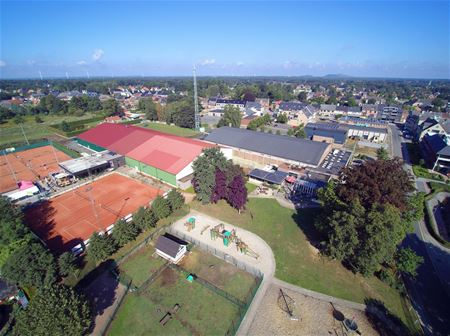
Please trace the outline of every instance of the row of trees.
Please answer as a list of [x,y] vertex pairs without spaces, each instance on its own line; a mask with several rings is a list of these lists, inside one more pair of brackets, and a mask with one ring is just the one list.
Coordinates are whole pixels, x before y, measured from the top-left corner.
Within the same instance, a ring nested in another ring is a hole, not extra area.
[[223,198],[233,207],[239,211],[244,209],[247,199],[247,192],[244,175],[241,169],[238,165],[233,165],[231,161],[227,160],[218,147],[212,147],[204,150],[202,155],[197,158],[193,164],[194,176],[192,181],[198,200],[205,204],[213,202],[214,204]]
[[91,236],[87,252],[87,257],[96,262],[100,262],[105,260],[115,252],[119,248],[123,246],[137,237],[139,233],[151,227],[155,227],[158,220],[165,218],[175,211],[183,206],[185,201],[181,193],[173,189],[168,194],[167,199],[159,196],[154,200],[151,207],[146,209],[142,207],[133,215],[133,219],[130,223],[120,219],[114,226],[111,235],[102,235],[95,233]]
[[396,269],[414,275],[414,270],[421,260],[411,251],[399,249],[399,245],[408,233],[413,231],[413,222],[423,217],[423,193],[411,194],[414,190],[408,175],[403,169],[402,164],[398,159],[380,159],[366,162],[360,166],[353,166],[344,169],[339,179],[335,182],[330,182],[327,187],[319,192],[319,198],[323,206],[323,211],[316,221],[316,227],[324,235],[323,250],[329,256],[341,261],[350,268],[366,276],[377,272]]

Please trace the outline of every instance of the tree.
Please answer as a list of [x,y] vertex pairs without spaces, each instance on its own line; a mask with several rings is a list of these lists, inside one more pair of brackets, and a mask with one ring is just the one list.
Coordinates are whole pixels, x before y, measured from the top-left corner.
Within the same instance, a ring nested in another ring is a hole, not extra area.
[[146,98],[139,100],[138,107],[138,108],[145,113],[146,117],[146,119],[153,121],[159,120],[158,119],[157,106],[155,102],[150,98]]
[[142,231],[143,231],[151,227],[155,227],[156,225],[157,220],[153,213],[153,212],[150,208],[146,209],[144,207],[140,207],[137,212],[133,215],[133,222],[135,223],[136,227]]
[[8,197],[0,196],[0,248],[8,245],[18,240],[28,236],[28,237],[32,236],[27,226],[23,222],[22,217],[22,213],[19,208],[18,208],[12,204]]
[[65,252],[59,256],[58,260],[59,274],[64,277],[70,274],[74,273],[77,268],[76,262],[76,258],[74,254],[70,252]]
[[284,124],[287,123],[288,119],[287,115],[284,113],[280,113],[281,114],[278,114],[276,122]]
[[339,179],[340,183],[337,192],[338,196],[347,204],[358,198],[363,206],[367,209],[376,203],[381,204],[390,203],[400,210],[401,212],[405,210],[407,205],[407,193],[413,191],[413,187],[408,173],[403,169],[403,165],[399,159],[393,159],[391,160],[383,160],[367,161],[359,166],[345,167]]
[[2,268],[2,276],[12,283],[17,283],[21,286],[27,286],[40,287],[52,284],[56,281],[56,264],[53,255],[46,250],[40,243],[32,243],[24,246],[11,254]]
[[203,149],[203,155],[200,155],[193,163],[193,178],[192,183],[198,200],[205,204],[210,202],[215,185],[215,180],[216,168],[225,172],[229,164],[225,157],[218,147]]
[[384,147],[380,147],[379,149],[378,147],[376,154],[377,152],[377,159],[380,160],[387,160],[389,159],[389,155],[387,151]]
[[223,171],[219,169],[216,169],[215,176],[215,185],[214,190],[211,197],[211,202],[213,203],[217,203],[218,201],[227,197],[227,177]]
[[170,202],[166,199],[160,196],[157,196],[153,202],[151,207],[153,212],[155,216],[158,220],[168,217],[171,213]]
[[244,208],[247,201],[247,189],[245,185],[245,180],[240,175],[236,175],[231,182],[228,187],[228,191],[227,200],[229,204],[240,212]]
[[101,235],[96,232],[92,234],[89,240],[89,244],[87,250],[87,255],[89,259],[97,263],[105,260],[114,253],[116,249],[115,242],[110,236],[105,234]]
[[175,189],[170,190],[170,191],[167,196],[167,200],[169,201],[170,207],[172,211],[172,212],[180,208],[184,205],[185,201],[185,199],[181,193]]
[[240,109],[237,107],[231,105],[227,105],[224,109],[224,114],[223,116],[220,120],[217,126],[218,127],[228,126],[236,128],[239,128],[241,123],[241,118],[242,118]]
[[122,219],[119,220],[119,221],[115,223],[112,233],[112,237],[116,243],[119,247],[123,246],[130,241],[135,239],[139,233],[139,229],[138,228],[134,223],[135,222],[129,222],[129,223]]
[[188,97],[180,100],[169,103],[167,103],[166,108],[166,122],[170,123],[171,122],[180,127],[189,128],[194,128],[195,124],[194,116],[195,114],[194,100],[192,96],[188,96]]
[[408,248],[402,248],[397,251],[395,258],[396,264],[399,271],[406,273],[413,277],[417,276],[417,268],[422,264],[424,260],[422,256],[417,255],[412,249]]
[[298,93],[297,97],[300,102],[306,102],[307,100],[307,93],[303,91],[302,91]]
[[13,331],[17,335],[42,335],[65,336],[75,336],[87,334],[91,323],[91,313],[88,303],[84,297],[79,295],[71,288],[61,285],[54,285],[40,289],[30,302],[27,308],[17,312],[16,319]]
[[104,114],[108,116],[119,115],[121,114],[121,109],[119,103],[113,98],[111,98],[105,101],[104,101],[102,105]]
[[298,138],[306,138],[306,133],[304,130],[304,126],[302,123],[301,125],[292,127],[293,128],[288,129],[287,135],[290,136],[294,136]]

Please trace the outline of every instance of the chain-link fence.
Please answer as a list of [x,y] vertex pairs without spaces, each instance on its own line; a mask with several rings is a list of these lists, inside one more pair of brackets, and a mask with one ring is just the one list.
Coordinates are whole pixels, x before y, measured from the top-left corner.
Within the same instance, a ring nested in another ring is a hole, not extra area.
[[257,268],[239,260],[232,256],[222,251],[215,248],[181,232],[177,230],[172,227],[168,227],[166,231],[186,241],[194,244],[202,250],[211,254],[227,262],[232,264],[238,268],[247,272],[258,278],[263,278],[263,273]]

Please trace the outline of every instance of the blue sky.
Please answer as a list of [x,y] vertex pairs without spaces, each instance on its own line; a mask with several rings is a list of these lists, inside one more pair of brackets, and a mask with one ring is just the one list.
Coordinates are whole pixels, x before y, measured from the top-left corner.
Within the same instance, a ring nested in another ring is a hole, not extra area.
[[1,1],[0,77],[5,78],[25,77],[52,76],[104,76],[141,75],[145,76],[190,75],[193,65],[197,63],[199,75],[321,75],[339,73],[357,76],[435,78],[450,78],[450,53],[449,1],[435,1],[385,1],[371,2],[317,1],[313,2],[295,1],[286,2],[256,1],[247,2],[229,1],[191,2],[115,1],[47,2]]

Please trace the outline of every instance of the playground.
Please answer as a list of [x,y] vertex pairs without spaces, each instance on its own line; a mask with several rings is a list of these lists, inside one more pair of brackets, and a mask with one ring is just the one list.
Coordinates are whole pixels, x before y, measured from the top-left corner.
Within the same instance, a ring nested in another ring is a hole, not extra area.
[[250,327],[248,334],[265,336],[274,335],[332,335],[339,336],[364,335],[369,336],[378,334],[372,327],[364,312],[359,310],[340,306],[326,301],[321,300],[284,288],[272,284],[267,291],[259,307]]
[[111,324],[108,335],[123,335],[127,334],[140,335],[183,335],[187,334],[206,335],[214,335],[225,334],[230,327],[231,321],[236,321],[239,317],[240,305],[250,292],[255,283],[255,279],[249,274],[211,255],[196,248],[187,255],[179,266],[166,264],[164,260],[154,254],[154,248],[151,244],[126,259],[119,267],[120,275],[126,274],[127,278],[131,278],[133,290],[127,294],[114,319]]
[[90,183],[74,189],[28,209],[25,214],[27,224],[41,239],[45,241],[49,248],[58,253],[66,251],[87,240],[95,232],[106,231],[117,221],[137,211],[139,207],[147,205],[159,194],[159,190],[119,174],[114,173],[105,176]]
[[16,189],[18,186],[18,182],[25,180],[28,181],[35,181],[45,177],[51,173],[59,171],[61,169],[57,163],[72,159],[68,155],[54,148],[53,146],[47,145],[48,146],[39,147],[22,151],[14,152],[7,154],[2,154],[0,157],[0,193],[4,193]]

